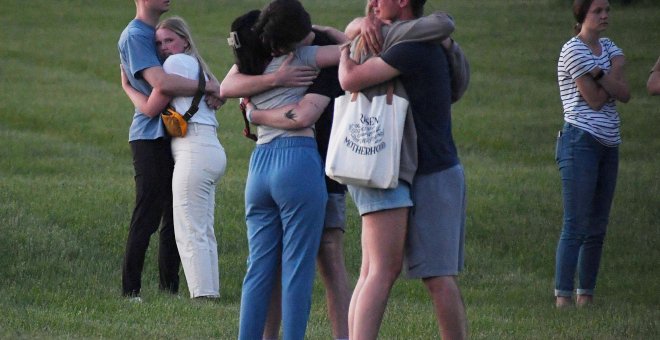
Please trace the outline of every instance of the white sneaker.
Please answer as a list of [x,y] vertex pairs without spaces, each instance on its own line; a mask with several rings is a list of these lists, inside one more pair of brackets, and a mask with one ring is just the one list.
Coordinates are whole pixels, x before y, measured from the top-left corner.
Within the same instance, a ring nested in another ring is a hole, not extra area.
[[132,303],[137,303],[139,304],[143,302],[143,301],[140,296],[136,296],[128,298],[128,301]]

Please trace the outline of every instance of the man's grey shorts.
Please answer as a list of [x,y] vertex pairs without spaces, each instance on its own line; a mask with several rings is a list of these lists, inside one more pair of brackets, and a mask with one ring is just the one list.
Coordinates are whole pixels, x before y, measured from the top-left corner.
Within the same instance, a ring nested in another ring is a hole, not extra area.
[[341,229],[344,233],[346,225],[346,220],[345,193],[329,193],[326,207],[326,211],[324,225],[324,229]]
[[411,207],[413,204],[410,194],[410,188],[409,184],[403,181],[399,181],[398,187],[391,189],[382,189],[372,188],[350,185],[347,186],[349,192],[360,214],[363,215],[373,212],[404,207]]
[[466,187],[463,169],[460,164],[446,170],[424,175],[415,175],[412,193],[415,205],[410,214],[409,225],[406,242],[406,260],[407,278],[424,278],[456,275],[463,269],[464,259],[465,226],[466,210]]

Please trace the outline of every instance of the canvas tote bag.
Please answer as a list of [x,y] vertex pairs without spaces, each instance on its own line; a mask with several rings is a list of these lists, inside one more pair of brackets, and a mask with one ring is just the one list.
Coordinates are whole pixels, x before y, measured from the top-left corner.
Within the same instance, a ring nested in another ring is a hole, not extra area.
[[390,80],[385,94],[375,96],[370,100],[362,92],[348,93],[335,99],[334,116],[327,154],[325,170],[327,176],[342,184],[353,185],[383,189],[396,187],[398,183],[401,147],[404,125],[409,104],[408,100],[394,94],[394,83]]

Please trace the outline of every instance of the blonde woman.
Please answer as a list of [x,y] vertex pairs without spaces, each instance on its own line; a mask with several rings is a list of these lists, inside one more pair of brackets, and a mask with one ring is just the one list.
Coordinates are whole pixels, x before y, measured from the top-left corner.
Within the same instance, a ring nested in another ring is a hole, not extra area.
[[[214,230],[215,187],[226,170],[226,156],[224,150],[217,137],[218,122],[214,111],[202,100],[199,105],[199,110],[188,122],[188,133],[183,137],[174,137],[171,141],[172,154],[175,162],[172,184],[174,226],[176,241],[187,282],[191,298],[218,298],[220,293],[217,243]],[[161,58],[166,58],[163,67],[165,72],[191,79],[198,80],[200,66],[208,79],[215,79],[196,48],[186,23],[181,17],[171,17],[160,22],[156,28],[156,45]],[[157,116],[169,102],[180,113],[186,113],[192,102],[193,97],[167,97],[156,87],[148,98],[134,89],[125,79],[125,75],[122,71],[122,86],[135,105],[147,115]]]

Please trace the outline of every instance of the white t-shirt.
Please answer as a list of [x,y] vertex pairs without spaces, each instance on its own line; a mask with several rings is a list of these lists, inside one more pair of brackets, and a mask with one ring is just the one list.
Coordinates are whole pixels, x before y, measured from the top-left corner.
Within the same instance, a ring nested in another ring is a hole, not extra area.
[[[182,53],[169,56],[163,65],[164,71],[169,74],[175,74],[189,79],[198,80],[199,68],[199,63],[195,57]],[[218,122],[216,118],[215,111],[208,107],[203,96],[199,104],[199,109],[192,118],[188,121],[218,127]],[[189,97],[176,97],[172,99],[171,104],[181,115],[185,114],[192,104],[193,96]],[[205,77],[208,81],[208,76]]]

